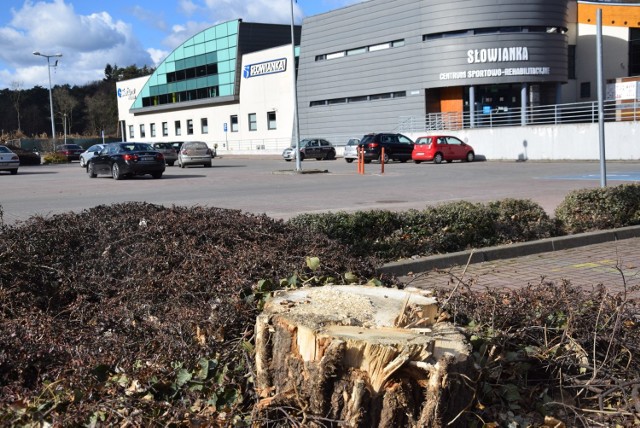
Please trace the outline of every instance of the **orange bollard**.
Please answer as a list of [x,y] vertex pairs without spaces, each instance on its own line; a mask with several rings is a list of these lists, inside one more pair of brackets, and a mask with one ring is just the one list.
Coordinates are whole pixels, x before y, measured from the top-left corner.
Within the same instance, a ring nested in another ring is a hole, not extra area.
[[383,146],[381,149],[380,161],[381,159],[381,174],[384,174],[384,167],[385,163],[384,162],[385,149]]

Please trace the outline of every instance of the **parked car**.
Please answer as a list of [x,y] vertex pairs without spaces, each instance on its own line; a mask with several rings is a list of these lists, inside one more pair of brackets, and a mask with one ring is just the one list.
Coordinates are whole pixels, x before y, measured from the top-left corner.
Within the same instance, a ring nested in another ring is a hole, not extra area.
[[11,175],[15,175],[18,173],[18,169],[20,165],[20,161],[18,155],[6,146],[0,144],[0,171],[9,171]]
[[361,140],[356,138],[351,138],[345,146],[343,156],[347,163],[352,163],[353,161],[358,159],[358,146]]
[[97,144],[90,146],[88,149],[81,153],[79,159],[81,168],[86,168],[89,159],[96,155],[95,154],[100,152],[105,146],[105,144]]
[[149,174],[156,179],[161,178],[165,170],[165,160],[163,154],[153,149],[151,145],[146,143],[126,142],[119,143],[109,143],[103,149],[88,160],[87,167],[87,172],[90,178],[94,178],[98,175],[111,175],[116,181],[126,177]]
[[[410,138],[398,133],[376,133],[364,135],[359,144],[359,147],[364,149],[364,160],[366,164],[374,160],[384,161],[386,163],[392,160],[397,160],[401,162],[406,162],[411,159],[414,143]],[[384,159],[381,159],[382,151],[384,146]]]
[[154,149],[164,154],[166,164],[169,166],[173,166],[178,159],[178,155],[172,143],[168,142],[157,142],[152,144]]
[[63,144],[55,148],[55,152],[60,155],[64,156],[68,162],[80,159],[80,155],[84,150],[80,145],[74,144]]
[[[309,139],[304,139],[299,142],[300,160],[302,161],[306,158],[314,158],[317,160],[334,160],[336,157],[336,151],[334,146],[328,141],[324,139],[313,138]],[[286,162],[295,159],[296,146],[292,146],[285,149],[282,154],[282,155]]]
[[205,167],[212,167],[212,151],[206,143],[201,141],[193,141],[191,142],[184,142],[181,146],[177,161],[179,166],[183,168],[189,165],[202,165]]
[[454,136],[440,135],[419,137],[414,144],[414,149],[412,154],[412,158],[415,163],[420,163],[423,161],[432,161],[437,164],[443,163],[441,161],[451,162],[454,160],[461,160],[471,162],[475,160],[475,153],[473,147],[465,143]]
[[10,145],[6,146],[14,153],[18,155],[21,166],[28,165],[41,165],[41,157],[39,151],[35,148],[30,150],[24,149]]

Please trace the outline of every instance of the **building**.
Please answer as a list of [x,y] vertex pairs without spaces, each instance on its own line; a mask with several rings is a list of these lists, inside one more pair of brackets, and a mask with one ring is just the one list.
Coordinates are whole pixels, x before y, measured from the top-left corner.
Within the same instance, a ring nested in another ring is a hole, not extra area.
[[402,130],[407,123],[419,123],[423,129],[482,128],[499,115],[503,124],[517,126],[530,125],[529,110],[540,106],[597,101],[596,50],[596,10],[602,10],[604,79],[611,83],[607,91],[608,97],[626,102],[640,97],[640,5],[636,0],[603,1],[559,0],[370,0],[305,19],[301,28],[295,27],[296,37],[300,37],[299,54],[293,55],[290,26],[248,23],[237,20],[216,25],[189,39],[168,56],[151,76],[118,83],[119,117],[124,136],[129,140],[152,141],[202,140],[217,146],[220,153],[279,153],[294,140],[294,75],[296,71],[300,137],[324,137],[339,146],[368,132]]
[[[229,150],[258,152],[269,147],[285,147],[291,144],[293,124],[293,92],[295,61],[291,41],[291,26],[251,23],[235,20],[216,25],[190,38],[172,52],[150,76],[118,82],[117,91],[120,126],[125,139],[146,142],[199,140],[207,142],[211,146],[217,145],[219,154]],[[299,38],[300,27],[294,27],[295,35]]]
[[298,83],[300,128],[303,135],[332,133],[339,138],[371,132],[397,130],[405,119],[428,121],[430,115],[450,121],[448,128],[481,126],[488,114],[503,113],[513,125],[527,124],[525,114],[510,114],[514,110],[525,112],[528,107],[596,99],[595,9],[603,8],[606,58],[605,78],[611,79],[640,73],[640,5],[636,2],[589,2],[566,0],[497,1],[493,0],[371,0],[306,19],[303,24]]

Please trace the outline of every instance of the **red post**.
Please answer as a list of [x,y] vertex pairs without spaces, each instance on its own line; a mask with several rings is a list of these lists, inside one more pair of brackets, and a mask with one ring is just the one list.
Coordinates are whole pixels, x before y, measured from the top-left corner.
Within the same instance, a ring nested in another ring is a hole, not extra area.
[[383,146],[381,149],[380,161],[381,165],[381,174],[384,174],[384,168],[385,162],[384,164],[385,153],[385,149]]

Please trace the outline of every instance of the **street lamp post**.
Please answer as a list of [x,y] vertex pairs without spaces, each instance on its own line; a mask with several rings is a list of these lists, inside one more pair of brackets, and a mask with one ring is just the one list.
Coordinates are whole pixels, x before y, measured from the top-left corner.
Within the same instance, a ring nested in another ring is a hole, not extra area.
[[297,85],[295,61],[295,48],[294,25],[294,11],[293,0],[291,0],[291,33],[292,55],[293,95],[294,131],[296,162],[296,171],[301,171],[300,149],[299,144],[299,128],[297,90]]
[[[44,54],[34,50],[33,54],[37,56],[41,56],[47,58],[48,75],[49,83],[49,93],[50,109],[51,123],[52,137],[55,145],[56,134],[55,133],[54,115],[52,97],[52,92],[51,77],[50,68],[51,70],[50,58],[54,57],[58,58],[63,56],[59,53],[50,55]],[[57,59],[53,67],[57,66]]]

